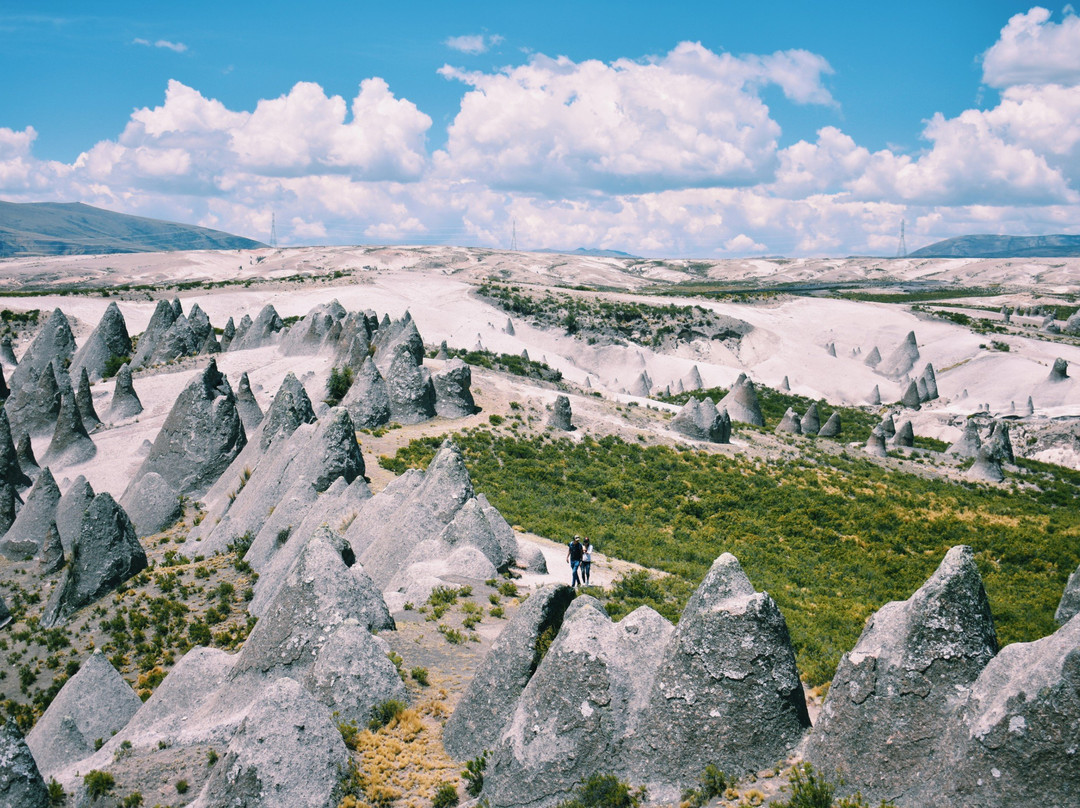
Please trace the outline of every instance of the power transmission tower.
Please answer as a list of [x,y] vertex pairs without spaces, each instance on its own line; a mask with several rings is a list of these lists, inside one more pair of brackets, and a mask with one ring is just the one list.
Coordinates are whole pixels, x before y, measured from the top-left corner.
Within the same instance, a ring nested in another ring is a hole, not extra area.
[[272,212],[272,220],[270,238],[270,246],[274,248],[278,246],[277,242],[276,221],[276,212]]
[[516,236],[516,219],[513,220],[512,235],[512,239],[510,249],[512,251],[518,251],[518,248]]
[[907,255],[907,251],[905,235],[905,222],[902,218],[899,236],[899,241],[897,253],[897,258],[905,258]]

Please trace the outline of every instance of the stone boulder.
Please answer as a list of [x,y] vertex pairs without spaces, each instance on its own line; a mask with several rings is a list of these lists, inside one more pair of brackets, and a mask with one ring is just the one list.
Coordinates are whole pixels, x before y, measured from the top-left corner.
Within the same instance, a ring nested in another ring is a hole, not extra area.
[[60,499],[60,492],[50,471],[46,466],[38,476],[15,520],[0,542],[0,553],[11,560],[25,560],[38,555],[44,543],[48,529],[56,521],[57,505]]
[[430,372],[416,361],[415,356],[408,343],[398,342],[390,349],[391,355],[386,381],[390,401],[391,419],[402,424],[416,424],[435,417],[435,389]]
[[129,489],[148,473],[156,472],[178,493],[201,497],[227,467],[248,441],[236,405],[236,399],[226,377],[218,371],[215,359],[211,359],[206,368],[197,374],[178,397],[157,436],[149,453],[135,475]]
[[886,444],[886,436],[880,425],[874,427],[869,436],[865,445],[864,449],[867,454],[876,457],[884,457],[887,455]]
[[195,808],[216,808],[220,806],[244,806],[248,808],[334,808],[341,799],[340,782],[347,771],[349,754],[329,711],[294,680],[284,677],[268,685],[258,696],[194,804]]
[[1080,566],[1069,577],[1062,596],[1055,614],[1055,621],[1062,626],[1080,612]]
[[1000,482],[1004,480],[1004,475],[999,457],[987,444],[978,449],[974,463],[967,472],[966,476],[970,479],[987,482]]
[[333,300],[328,303],[319,304],[308,312],[303,318],[290,327],[282,339],[280,348],[283,355],[302,355],[318,353],[330,334],[335,323],[340,323],[348,314],[337,300]]
[[692,396],[671,421],[670,429],[692,439],[717,443],[728,443],[730,439],[730,418],[726,418],[726,411],[718,413],[710,397],[700,402]]
[[79,475],[59,500],[55,510],[55,520],[64,552],[71,553],[77,536],[81,530],[83,517],[87,509],[93,501],[95,494],[92,487],[83,476]]
[[514,711],[519,698],[540,664],[540,637],[545,634],[557,634],[562,624],[564,614],[574,598],[573,589],[563,585],[548,584],[533,593],[501,633],[482,662],[443,730],[443,743],[449,755],[460,760],[472,758],[493,747]]
[[914,445],[914,431],[910,420],[904,420],[897,429],[892,441],[893,445],[897,447],[912,448]]
[[449,361],[442,370],[431,375],[436,394],[435,409],[438,415],[449,418],[460,418],[470,416],[478,411],[471,392],[471,369],[461,360],[456,358]]
[[876,371],[894,380],[899,380],[911,371],[920,356],[915,335],[912,330],[890,355],[875,368]]
[[151,358],[157,350],[160,343],[179,315],[170,303],[164,300],[159,300],[144,332],[139,336],[137,348],[129,363],[134,368],[140,368],[152,363]]
[[95,409],[88,375],[86,369],[81,368],[79,382],[75,397],[81,419],[86,429],[91,432],[102,423]]
[[934,574],[907,600],[888,603],[869,618],[856,646],[842,658],[820,716],[808,742],[805,755],[819,770],[839,773],[849,791],[859,790],[871,801],[909,799],[941,762],[943,729],[959,701],[997,652],[998,646],[988,600],[970,547],[956,546],[949,551]]
[[125,364],[119,370],[116,375],[113,394],[107,416],[113,424],[136,416],[144,410],[139,398],[134,389],[131,369],[129,365]]
[[121,503],[130,518],[138,537],[146,537],[160,532],[172,526],[182,517],[183,513],[178,492],[158,473],[151,471],[135,481],[125,493]]
[[362,364],[341,404],[349,413],[358,429],[371,429],[389,422],[391,415],[389,391],[386,383],[372,358],[367,356]]
[[572,411],[569,398],[564,395],[557,396],[553,405],[551,414],[548,420],[548,425],[550,428],[562,431],[573,431],[575,428],[572,422]]
[[231,343],[234,338],[236,333],[236,329],[234,321],[232,317],[229,317],[225,326],[222,331],[222,334],[220,342],[220,350],[223,352],[229,350]]
[[42,575],[47,576],[57,572],[64,566],[66,559],[55,521],[47,531],[39,557],[39,569]]
[[878,405],[882,404],[882,400],[879,387],[876,384],[868,397],[868,403],[872,405]]
[[252,392],[247,372],[241,374],[237,392],[237,408],[246,433],[251,435],[260,424],[264,416],[262,411]]
[[1080,335],[1080,309],[1069,317],[1061,329],[1063,333],[1074,335]]
[[717,410],[727,410],[731,421],[745,423],[763,427],[765,423],[764,419],[753,382],[741,376],[730,391],[717,403]]
[[936,400],[939,396],[935,371],[931,363],[927,363],[919,379],[924,382],[926,390],[926,400]]
[[801,433],[805,435],[819,435],[821,428],[820,418],[818,410],[817,404],[812,402],[800,422]]
[[57,467],[73,465],[85,462],[94,457],[97,451],[97,447],[87,433],[74,395],[68,394],[63,397],[52,440],[42,459],[43,463]]
[[981,440],[978,434],[977,426],[974,421],[969,419],[965,421],[964,427],[961,437],[946,449],[946,454],[952,454],[962,458],[976,457],[982,444]]
[[703,388],[704,384],[697,365],[694,365],[688,373],[680,380],[682,387],[682,391],[695,391]]
[[62,393],[56,377],[54,365],[50,363],[39,369],[27,365],[28,370],[19,384],[15,385],[13,375],[12,392],[4,405],[13,432],[19,434],[26,433],[35,435],[52,431],[61,407]]
[[713,764],[736,777],[763,768],[787,757],[810,724],[786,622],[769,594],[756,592],[733,555],[721,554],[687,604],[671,641],[667,643],[642,717],[636,728],[631,780],[638,783],[690,786],[707,765]]
[[107,492],[96,496],[85,512],[80,532],[74,543],[70,560],[46,605],[40,625],[47,627],[60,625],[77,610],[92,603],[147,567],[146,555],[126,514]]
[[918,386],[916,380],[911,380],[906,387],[904,392],[901,397],[901,404],[905,407],[917,410],[921,408],[921,403],[922,399],[919,394]]
[[14,354],[12,343],[10,335],[4,335],[0,340],[0,365],[10,368],[14,368],[19,364]]
[[125,320],[116,303],[111,302],[93,331],[74,355],[69,370],[72,375],[80,374],[84,371],[95,380],[103,378],[110,362],[129,357],[132,352],[132,343],[128,333]]
[[391,374],[390,369],[400,350],[404,349],[412,359],[412,366],[417,367],[421,365],[424,357],[423,341],[414,322],[407,311],[403,320],[390,323],[388,327],[380,326],[372,341],[376,349],[374,357],[382,372],[389,378]]
[[1016,463],[1007,422],[999,420],[994,422],[991,432],[986,442],[986,447],[998,460],[1004,463]]
[[9,379],[11,389],[15,391],[29,386],[30,381],[49,365],[55,363],[60,367],[67,367],[75,351],[76,344],[68,319],[60,309],[55,308],[31,342]]
[[793,409],[789,407],[773,432],[778,435],[787,434],[801,435],[801,423],[799,418]]
[[0,806],[7,808],[48,808],[52,805],[46,785],[28,746],[17,726],[12,721],[5,721],[0,731]]
[[6,412],[0,407],[0,481],[5,482],[14,489],[27,487],[31,486],[31,480],[24,471],[20,462],[17,450],[13,440],[9,422]]
[[44,774],[54,774],[95,751],[95,741],[109,738],[126,725],[142,705],[142,700],[98,648],[85,660],[75,675],[65,683],[25,740]]
[[16,450],[19,465],[26,476],[32,480],[35,479],[40,471],[40,466],[34,454],[31,439],[29,435],[24,433],[18,442]]
[[1068,363],[1065,359],[1059,357],[1055,359],[1053,366],[1047,380],[1054,382],[1058,382],[1063,381],[1069,378],[1067,373]]
[[303,385],[291,371],[284,378],[266,415],[265,421],[262,425],[259,442],[260,448],[264,451],[278,436],[290,436],[301,424],[312,423],[316,420],[310,399]]
[[875,345],[873,348],[864,360],[864,364],[874,369],[881,362],[882,358],[878,348]]
[[285,328],[285,324],[272,305],[268,304],[260,310],[254,321],[250,321],[250,325],[245,328],[237,329],[236,335],[229,346],[230,351],[259,348],[274,344],[278,341],[280,332]]
[[834,410],[821,428],[817,434],[821,437],[827,437],[831,438],[839,436],[842,430],[842,426],[839,411]]
[[187,318],[189,326],[194,335],[196,340],[200,345],[204,343],[208,336],[213,335],[213,328],[208,316],[196,301],[192,306],[188,314]]

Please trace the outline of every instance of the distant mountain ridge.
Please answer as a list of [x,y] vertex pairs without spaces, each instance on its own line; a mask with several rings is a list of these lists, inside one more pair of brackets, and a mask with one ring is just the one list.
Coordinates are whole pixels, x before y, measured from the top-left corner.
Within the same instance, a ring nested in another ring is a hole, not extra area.
[[79,203],[14,203],[0,201],[0,258],[10,257],[223,249],[252,249],[266,246],[260,242],[207,228],[118,213]]
[[1057,234],[1040,236],[972,235],[951,238],[932,244],[910,253],[907,257],[920,258],[1011,258],[1034,257],[1071,257],[1080,256],[1080,235]]

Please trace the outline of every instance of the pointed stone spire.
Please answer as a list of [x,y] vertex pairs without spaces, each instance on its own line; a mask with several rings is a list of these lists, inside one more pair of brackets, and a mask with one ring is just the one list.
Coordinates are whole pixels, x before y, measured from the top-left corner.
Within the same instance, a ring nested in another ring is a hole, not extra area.
[[32,754],[16,724],[7,719],[0,727],[0,761],[4,761],[0,772],[0,804],[14,808],[48,808],[52,803],[45,783]]
[[868,403],[872,405],[881,405],[882,401],[879,386],[876,384],[868,397]]
[[967,477],[971,479],[989,482],[1001,482],[1004,478],[1000,460],[989,445],[984,445],[978,450],[975,462],[967,473]]
[[790,392],[791,389],[788,376],[786,374],[782,380],[778,389],[783,392]]
[[1052,382],[1058,382],[1063,381],[1069,378],[1067,373],[1068,363],[1065,359],[1059,357],[1055,360],[1051,371],[1048,378]]
[[14,488],[24,488],[31,485],[31,481],[21,467],[17,450],[13,441],[7,414],[0,406],[0,479],[6,482]]
[[43,462],[48,465],[57,466],[73,465],[87,461],[96,454],[96,447],[86,430],[81,418],[74,395],[65,395],[50,445],[43,457]]
[[816,402],[812,402],[808,408],[800,423],[802,435],[815,435],[819,434],[821,428],[820,423],[820,418]]
[[936,400],[939,396],[935,372],[932,364],[928,362],[921,375],[921,378],[925,385],[927,397],[927,400]]
[[1005,421],[995,421],[987,441],[986,446],[1000,462],[1015,463],[1015,459],[1008,426]]
[[131,369],[128,364],[123,364],[116,374],[114,392],[108,412],[108,417],[112,423],[134,417],[143,411],[143,407],[134,389]]
[[0,537],[4,536],[16,519],[16,510],[15,506],[16,496],[15,490],[7,481],[0,479]]
[[551,415],[548,421],[548,425],[554,429],[564,431],[571,431],[575,429],[572,423],[572,412],[570,403],[568,397],[564,395],[559,395],[556,399],[554,403]]
[[885,457],[887,454],[885,440],[885,435],[880,426],[875,426],[867,440],[865,447],[866,453],[872,456],[879,457]]
[[17,445],[16,450],[19,464],[24,473],[33,480],[40,470],[40,465],[36,459],[32,447],[32,443],[30,437],[27,433],[23,433]]
[[87,369],[83,367],[80,372],[79,383],[75,398],[78,409],[84,425],[88,430],[93,430],[102,423],[96,412],[93,401]]
[[775,429],[775,434],[779,435],[784,434],[791,434],[798,435],[802,434],[800,419],[790,406]]
[[0,543],[0,553],[13,560],[22,560],[35,557],[43,545],[48,527],[55,522],[57,504],[60,498],[60,492],[48,467],[42,469],[26,498],[26,502]]
[[132,352],[132,343],[128,333],[125,320],[116,303],[112,301],[107,308],[97,326],[75,354],[69,370],[74,377],[85,371],[95,380],[103,378],[110,362],[122,357],[126,359]]
[[898,447],[903,447],[910,448],[914,446],[914,434],[912,424],[910,420],[905,420],[897,429],[893,440],[893,444]]
[[6,400],[10,394],[10,390],[6,382],[3,371],[2,366],[0,366],[0,400]]
[[864,364],[870,367],[874,368],[880,363],[882,358],[878,348],[875,346],[864,360]]
[[249,377],[245,371],[240,377],[237,394],[237,407],[246,432],[250,435],[259,425],[263,419],[263,413],[251,389]]
[[47,529],[39,560],[42,575],[50,575],[60,570],[65,565],[65,558],[63,548],[55,521]]
[[920,409],[920,397],[916,381],[912,380],[908,384],[906,389],[901,398],[901,404],[910,409]]
[[977,427],[974,421],[969,419],[965,422],[961,437],[946,450],[946,453],[956,455],[962,458],[976,457],[982,444],[978,432]]
[[11,338],[9,335],[4,335],[0,340],[0,363],[10,368],[14,368],[19,364],[14,354]]
[[229,317],[222,334],[220,342],[220,348],[222,352],[229,350],[231,343],[235,336],[236,328],[232,317]]
[[840,435],[842,429],[839,411],[834,410],[825,423],[818,432],[818,437],[836,437]]

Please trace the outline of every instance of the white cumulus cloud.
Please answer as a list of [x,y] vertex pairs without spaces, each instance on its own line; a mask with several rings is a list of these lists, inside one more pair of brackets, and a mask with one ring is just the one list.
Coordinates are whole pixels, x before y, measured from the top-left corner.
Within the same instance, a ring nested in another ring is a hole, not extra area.
[[491,47],[495,47],[503,41],[502,35],[473,34],[450,37],[443,43],[452,50],[472,55],[476,55],[487,52]]
[[1013,16],[1002,30],[999,40],[983,54],[983,80],[986,85],[1000,88],[1022,84],[1080,84],[1080,19],[1068,8],[1060,23],[1052,23],[1050,10],[1036,6],[1027,12]]

